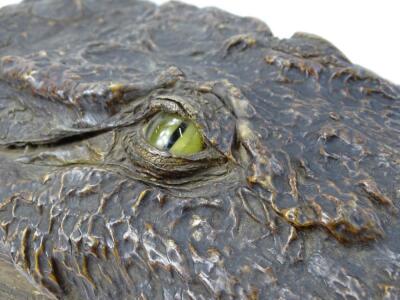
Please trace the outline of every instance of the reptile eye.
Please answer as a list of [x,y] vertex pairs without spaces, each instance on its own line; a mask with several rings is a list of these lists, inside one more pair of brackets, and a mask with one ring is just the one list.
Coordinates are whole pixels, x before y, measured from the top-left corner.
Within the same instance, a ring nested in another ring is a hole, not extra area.
[[145,128],[145,137],[149,144],[160,150],[168,152],[176,156],[182,156],[195,154],[203,150],[204,146],[203,138],[193,121],[183,118],[176,114],[161,112],[153,117]]

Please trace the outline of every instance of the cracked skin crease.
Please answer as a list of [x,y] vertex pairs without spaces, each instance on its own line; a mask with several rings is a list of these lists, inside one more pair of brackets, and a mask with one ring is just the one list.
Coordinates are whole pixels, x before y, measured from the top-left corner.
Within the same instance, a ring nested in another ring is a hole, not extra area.
[[[0,9],[0,299],[360,299],[396,299],[400,294],[400,203],[400,88],[361,67],[354,65],[329,42],[310,34],[298,33],[287,39],[276,39],[265,24],[253,18],[241,18],[213,8],[202,9],[176,2],[159,6],[143,1],[70,1],[38,0]],[[178,157],[152,147],[144,138],[143,129],[157,112],[172,113],[193,121],[203,136],[204,150],[193,155]]]

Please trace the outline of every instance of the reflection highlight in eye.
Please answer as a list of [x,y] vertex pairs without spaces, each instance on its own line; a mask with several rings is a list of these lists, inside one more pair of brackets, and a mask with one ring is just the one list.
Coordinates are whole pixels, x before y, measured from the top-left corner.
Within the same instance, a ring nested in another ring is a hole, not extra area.
[[176,156],[189,155],[197,153],[204,149],[204,145],[203,138],[196,126],[192,121],[183,118],[176,114],[162,112],[155,115],[149,122],[145,129],[145,136],[150,145],[151,145],[162,151],[167,151]]

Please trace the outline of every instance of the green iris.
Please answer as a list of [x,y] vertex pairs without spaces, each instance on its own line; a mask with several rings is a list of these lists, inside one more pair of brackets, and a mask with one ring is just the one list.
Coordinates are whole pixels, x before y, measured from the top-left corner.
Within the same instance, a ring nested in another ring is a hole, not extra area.
[[160,150],[167,151],[176,156],[189,155],[200,152],[204,147],[203,138],[199,131],[193,122],[183,118],[176,114],[166,113],[162,112],[155,115],[148,124],[145,129],[145,135],[148,142],[153,146]]

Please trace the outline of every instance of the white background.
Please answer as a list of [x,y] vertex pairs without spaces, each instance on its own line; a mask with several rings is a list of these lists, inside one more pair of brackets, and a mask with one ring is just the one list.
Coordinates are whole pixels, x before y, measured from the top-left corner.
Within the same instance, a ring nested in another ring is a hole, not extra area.
[[[274,34],[280,38],[289,37],[296,31],[300,31],[312,33],[319,35],[330,41],[340,49],[353,62],[361,65],[390,80],[396,84],[400,84],[400,1],[396,0],[365,1],[359,0],[338,0],[334,1],[322,0],[307,0],[301,1],[297,0],[273,0],[184,0],[189,3],[202,7],[207,6],[215,6],[235,14],[245,16],[254,16],[266,22]],[[20,2],[17,0],[0,0],[0,7],[5,5]],[[167,2],[163,0],[153,0],[153,2],[160,3]]]

